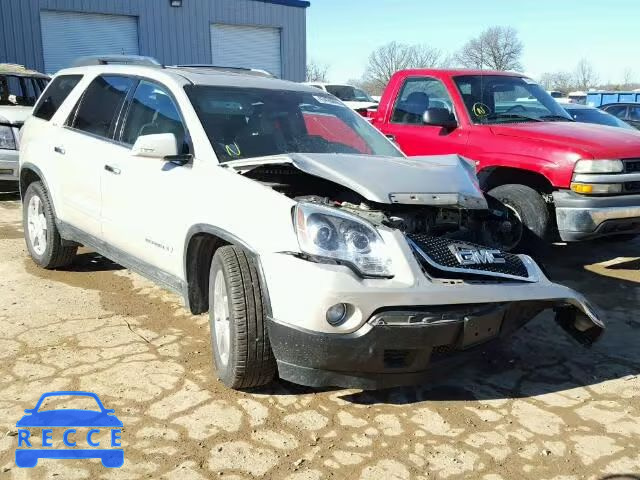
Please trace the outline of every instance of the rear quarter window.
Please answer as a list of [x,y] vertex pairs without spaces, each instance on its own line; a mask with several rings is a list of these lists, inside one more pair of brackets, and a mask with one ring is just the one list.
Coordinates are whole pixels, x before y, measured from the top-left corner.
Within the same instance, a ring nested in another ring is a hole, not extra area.
[[82,75],[61,75],[54,79],[45,90],[37,105],[35,106],[33,116],[49,121],[53,117],[64,101],[82,78]]

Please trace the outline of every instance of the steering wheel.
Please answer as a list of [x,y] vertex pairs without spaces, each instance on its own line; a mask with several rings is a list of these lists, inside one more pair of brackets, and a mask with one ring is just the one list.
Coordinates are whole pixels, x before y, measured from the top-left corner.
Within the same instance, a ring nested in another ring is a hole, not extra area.
[[520,109],[522,112],[526,112],[528,110],[522,105],[518,104],[508,108],[505,112],[505,113],[509,113],[516,110],[516,109]]

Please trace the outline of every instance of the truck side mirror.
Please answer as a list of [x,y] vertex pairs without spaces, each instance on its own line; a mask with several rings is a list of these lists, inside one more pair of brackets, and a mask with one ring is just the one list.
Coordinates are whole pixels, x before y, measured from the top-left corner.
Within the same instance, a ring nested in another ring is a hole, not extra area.
[[444,108],[437,108],[429,108],[424,112],[423,117],[423,123],[426,125],[435,126],[439,126],[445,128],[451,129],[456,128],[458,124],[454,116],[448,109]]

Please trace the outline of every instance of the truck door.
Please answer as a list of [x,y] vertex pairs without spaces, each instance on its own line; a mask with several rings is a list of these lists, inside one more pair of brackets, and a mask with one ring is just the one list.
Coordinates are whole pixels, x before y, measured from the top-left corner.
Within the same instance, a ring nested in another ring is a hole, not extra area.
[[448,109],[453,115],[457,115],[452,100],[446,88],[440,80],[430,77],[412,77],[406,79],[382,129],[383,133],[398,144],[405,154],[409,156],[463,153],[466,145],[468,134],[463,128],[445,128],[437,126],[425,125],[423,121],[423,116],[427,109],[433,108]]

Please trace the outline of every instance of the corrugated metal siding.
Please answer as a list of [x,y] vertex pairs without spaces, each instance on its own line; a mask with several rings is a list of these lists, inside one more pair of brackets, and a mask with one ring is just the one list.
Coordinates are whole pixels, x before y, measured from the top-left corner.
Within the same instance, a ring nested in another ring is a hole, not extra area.
[[43,10],[40,17],[41,23],[45,73],[52,74],[63,68],[69,68],[75,59],[81,57],[89,55],[106,55],[115,53],[129,55],[139,55],[137,17],[133,16],[53,11],[49,10]]
[[216,65],[238,67],[264,69],[280,78],[282,74],[281,49],[281,32],[279,28],[220,24],[211,24],[212,63]]
[[138,16],[140,54],[153,56],[165,64],[190,63],[209,63],[212,57],[210,37],[210,25],[214,23],[265,26],[282,29],[282,78],[298,81],[304,81],[306,58],[306,9],[250,0],[185,0],[182,8],[172,8],[167,0],[0,0],[0,62],[19,63],[43,71],[44,67],[40,23],[40,10],[53,10]]

